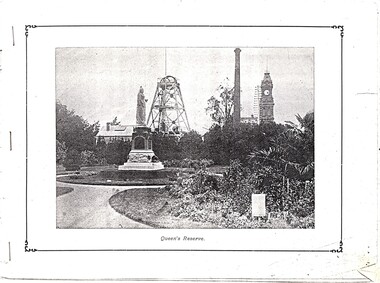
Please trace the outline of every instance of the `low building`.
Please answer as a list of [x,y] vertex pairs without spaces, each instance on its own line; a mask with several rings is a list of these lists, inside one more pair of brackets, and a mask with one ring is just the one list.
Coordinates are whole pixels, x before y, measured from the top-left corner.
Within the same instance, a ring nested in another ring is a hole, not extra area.
[[241,117],[241,123],[257,124],[258,124],[258,118],[252,115],[249,117]]
[[103,142],[109,143],[115,141],[131,141],[132,139],[132,135],[135,125],[124,125],[108,123],[107,122],[106,126],[102,127],[101,128],[96,136],[96,142],[105,141]]

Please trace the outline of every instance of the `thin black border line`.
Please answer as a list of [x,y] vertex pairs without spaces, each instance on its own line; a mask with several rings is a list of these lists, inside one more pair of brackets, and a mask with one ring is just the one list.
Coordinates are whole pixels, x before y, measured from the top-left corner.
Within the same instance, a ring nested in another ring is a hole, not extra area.
[[[99,252],[104,251],[109,252],[113,251],[126,252],[141,252],[150,251],[167,252],[171,251],[178,252],[296,252],[300,253],[307,252],[318,252],[343,253],[343,47],[344,25],[323,26],[309,26],[287,25],[25,25],[26,49],[26,78],[26,160],[26,195],[25,199],[26,203],[26,229],[25,252],[34,252],[38,251],[43,252],[85,252],[92,251]],[[28,73],[28,38],[29,28],[38,28],[36,27],[55,28],[64,28],[81,27],[85,28],[100,27],[131,27],[136,28],[140,27],[145,28],[166,28],[170,27],[175,28],[230,28],[290,28],[326,28],[339,29],[341,40],[341,49],[340,47],[341,55],[341,126],[341,185],[340,232],[340,240],[338,249],[324,250],[305,250],[290,250],[286,249],[280,250],[228,250],[215,250],[193,249],[35,249],[29,248],[28,237],[28,154]]]
[[288,249],[290,250],[282,249],[284,250],[256,249],[249,249],[245,250],[241,249],[227,249],[223,250],[207,249],[38,249],[35,251],[44,252],[101,252],[271,252],[275,251],[276,252],[284,252],[307,253],[311,252],[316,253],[331,253],[331,250],[296,250]]
[[26,175],[26,192],[25,197],[26,205],[26,209],[25,213],[26,217],[26,228],[25,233],[26,239],[25,241],[27,244],[28,240],[28,28],[29,27],[25,26],[25,46],[26,50],[25,54],[26,58],[25,66],[26,70],[25,85],[26,90],[25,91],[26,109],[26,113],[25,117],[26,121],[25,120],[26,126],[26,144],[25,151],[26,151],[25,155],[26,169],[25,167]]
[[135,27],[150,28],[257,28],[314,28],[331,28],[334,26],[324,25],[319,26],[315,25],[306,25],[302,26],[298,25],[157,25],[151,24],[153,25],[140,24],[142,25],[136,24],[129,25],[34,25],[34,27],[40,27],[51,28],[49,27],[57,28],[55,27],[62,28],[81,27],[85,28],[90,27],[90,28],[95,27],[130,27],[137,28]]
[[344,110],[343,104],[344,100],[343,93],[343,35],[344,37],[343,31],[343,27],[342,25],[341,36],[341,236],[340,234],[341,240],[341,244],[343,240],[343,144],[344,126],[343,122]]

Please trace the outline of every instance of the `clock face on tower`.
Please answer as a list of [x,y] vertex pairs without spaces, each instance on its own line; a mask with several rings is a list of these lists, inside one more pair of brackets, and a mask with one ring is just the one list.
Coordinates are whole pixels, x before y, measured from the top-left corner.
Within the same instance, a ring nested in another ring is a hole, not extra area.
[[265,90],[264,93],[264,95],[269,95],[270,91],[269,93],[269,90]]

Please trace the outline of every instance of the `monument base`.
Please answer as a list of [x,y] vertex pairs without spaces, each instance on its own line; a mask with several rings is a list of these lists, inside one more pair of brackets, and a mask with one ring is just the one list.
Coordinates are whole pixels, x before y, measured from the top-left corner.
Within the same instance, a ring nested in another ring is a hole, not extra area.
[[118,166],[118,170],[125,170],[148,171],[153,171],[165,169],[162,163],[161,162],[153,163],[129,163],[127,162],[123,164],[125,165],[120,165]]
[[128,161],[123,164],[125,165],[122,165],[118,166],[118,170],[127,170],[148,171],[152,171],[164,169],[164,167],[162,163],[158,161],[158,158],[157,158],[152,150],[137,150],[133,149],[129,154],[128,157]]

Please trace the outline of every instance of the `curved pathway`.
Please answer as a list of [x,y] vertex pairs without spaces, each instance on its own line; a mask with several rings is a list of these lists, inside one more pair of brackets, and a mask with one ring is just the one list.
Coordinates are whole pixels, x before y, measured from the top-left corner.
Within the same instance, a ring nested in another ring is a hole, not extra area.
[[[109,198],[118,192],[128,189],[137,188],[130,186],[104,186],[90,185],[70,184],[56,181],[56,185],[62,187],[70,187],[74,189],[74,191],[60,196],[56,198],[56,227],[59,228],[151,228],[151,227],[134,221],[116,212],[109,204]],[[158,188],[162,186],[154,186]]]

